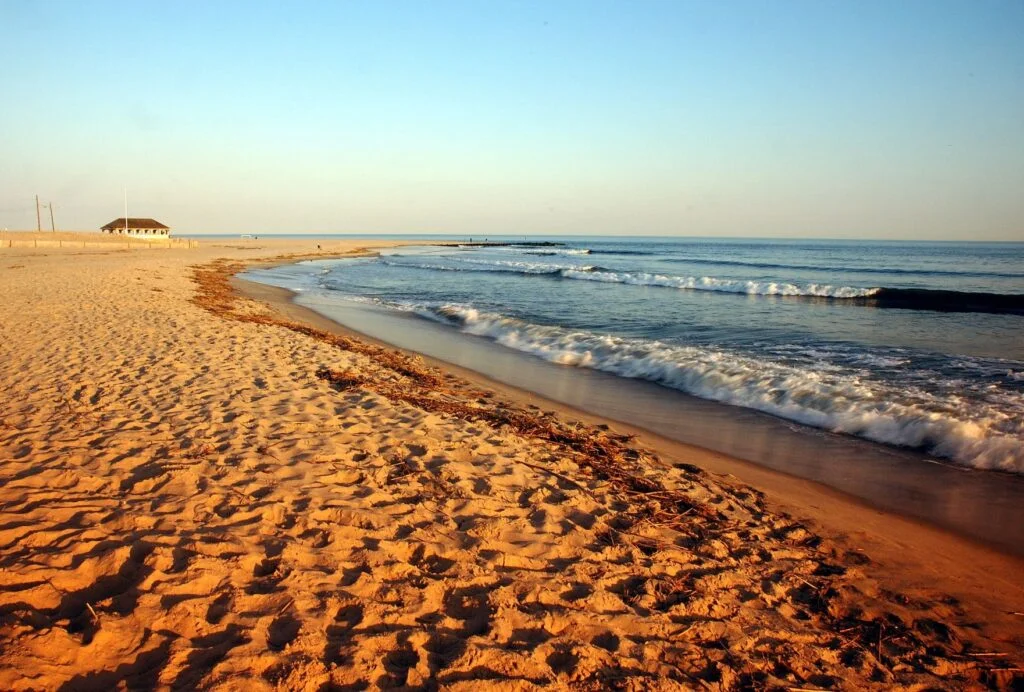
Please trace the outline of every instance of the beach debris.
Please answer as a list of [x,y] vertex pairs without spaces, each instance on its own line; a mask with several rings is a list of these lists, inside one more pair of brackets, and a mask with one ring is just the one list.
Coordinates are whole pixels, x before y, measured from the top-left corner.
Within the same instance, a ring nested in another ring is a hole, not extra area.
[[186,451],[182,455],[183,458],[190,459],[198,459],[206,457],[212,454],[216,451],[216,447],[210,443],[195,443]]
[[497,429],[506,426],[518,435],[556,444],[574,455],[574,460],[598,478],[609,482],[629,494],[645,496],[650,500],[648,517],[662,523],[674,523],[675,518],[693,514],[706,519],[719,518],[719,511],[679,491],[666,489],[657,481],[636,471],[644,452],[627,446],[627,438],[579,425],[568,425],[554,418],[543,417],[524,409],[516,408],[508,404],[471,405],[436,387],[427,391],[411,386],[417,383],[393,383],[386,379],[368,378],[349,370],[337,371],[322,366],[315,375],[342,390],[357,386],[368,389],[393,401],[400,401],[430,412],[447,415],[467,421],[484,422]]

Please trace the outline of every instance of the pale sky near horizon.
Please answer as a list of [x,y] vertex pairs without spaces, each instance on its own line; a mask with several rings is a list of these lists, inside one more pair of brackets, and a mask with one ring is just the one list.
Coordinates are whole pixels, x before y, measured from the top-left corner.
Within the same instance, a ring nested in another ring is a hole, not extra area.
[[127,185],[130,215],[155,217],[179,232],[302,232],[500,234],[579,234],[1024,240],[1024,3],[1018,0],[698,1],[681,0],[494,2],[309,2],[305,3],[28,1],[0,0],[0,228],[36,228],[34,195],[54,204],[58,228],[92,230],[122,214],[122,190]]

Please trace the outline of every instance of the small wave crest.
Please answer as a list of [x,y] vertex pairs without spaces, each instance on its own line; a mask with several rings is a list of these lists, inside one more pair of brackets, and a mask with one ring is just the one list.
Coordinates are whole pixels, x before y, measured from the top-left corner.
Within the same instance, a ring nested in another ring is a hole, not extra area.
[[590,265],[555,263],[548,261],[491,260],[466,257],[453,258],[461,265],[470,265],[474,267],[478,267],[480,271],[492,271],[496,269],[527,274],[555,274],[568,271],[590,271],[594,268]]
[[385,265],[443,271],[460,271],[501,272],[555,276],[567,279],[691,290],[771,296],[795,296],[829,298],[863,298],[875,295],[881,289],[837,286],[825,284],[723,279],[712,277],[696,277],[674,276],[642,272],[617,272],[604,267],[594,265],[483,259],[457,257],[450,265],[444,264],[382,260]]
[[871,296],[878,292],[879,288],[864,288],[826,285],[828,284],[721,279],[713,277],[682,277],[640,272],[614,272],[610,271],[565,269],[560,273],[566,278],[647,286],[655,286],[680,289],[772,296],[770,295],[840,298],[854,298]]
[[485,272],[526,274],[535,275],[556,274],[566,267],[537,262],[499,261],[485,261],[472,259],[452,258],[453,264],[442,264],[418,261],[398,261],[390,259],[383,259],[379,261],[386,266],[398,267],[402,268],[452,272]]
[[588,255],[592,252],[590,249],[582,248],[567,248],[565,249],[543,250],[531,250],[521,253],[526,255],[541,256],[577,256]]
[[1006,414],[988,407],[982,402],[969,402],[936,396],[917,388],[901,389],[880,381],[870,381],[838,368],[809,369],[710,348],[677,345],[535,324],[457,304],[414,308],[419,315],[555,363],[604,371],[625,377],[652,381],[702,398],[758,410],[807,425],[866,438],[878,442],[917,449],[972,467],[1024,473],[1024,423],[1007,421]]

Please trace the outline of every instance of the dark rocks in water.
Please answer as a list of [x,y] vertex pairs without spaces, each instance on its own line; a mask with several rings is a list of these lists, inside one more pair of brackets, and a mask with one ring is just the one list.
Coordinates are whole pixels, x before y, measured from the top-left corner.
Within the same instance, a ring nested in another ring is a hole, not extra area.
[[895,308],[949,312],[969,312],[1024,315],[1024,294],[1002,294],[979,292],[964,292],[949,290],[894,288],[883,288],[871,296],[853,299],[856,304],[882,308]]
[[902,309],[924,311],[970,313],[1009,314],[1024,315],[1024,294],[1002,294],[982,292],[964,292],[952,290],[897,288],[879,288],[875,293],[865,296],[848,297],[791,295],[771,296],[777,299],[850,306],[886,309]]
[[546,241],[522,241],[518,242],[508,241],[473,241],[469,242],[437,243],[441,247],[527,247],[531,248],[538,247],[565,247],[566,243],[562,242]]

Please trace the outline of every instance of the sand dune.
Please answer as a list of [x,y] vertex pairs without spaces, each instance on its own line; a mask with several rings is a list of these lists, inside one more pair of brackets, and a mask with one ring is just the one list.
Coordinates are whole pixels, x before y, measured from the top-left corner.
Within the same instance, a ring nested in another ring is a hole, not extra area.
[[[0,689],[297,689],[434,688],[730,689],[745,687],[878,689],[1020,685],[1020,641],[994,641],[969,624],[985,617],[954,598],[921,600],[892,592],[871,559],[774,510],[758,490],[691,465],[696,459],[661,458],[609,431],[552,417],[380,348],[354,345],[285,326],[264,304],[214,293],[231,263],[314,250],[311,242],[204,243],[200,249],[93,252],[9,249],[0,256]],[[575,439],[591,439],[614,450],[622,474],[604,472]],[[561,434],[555,437],[515,424],[529,416]],[[355,241],[322,243],[324,253],[355,250]]]

